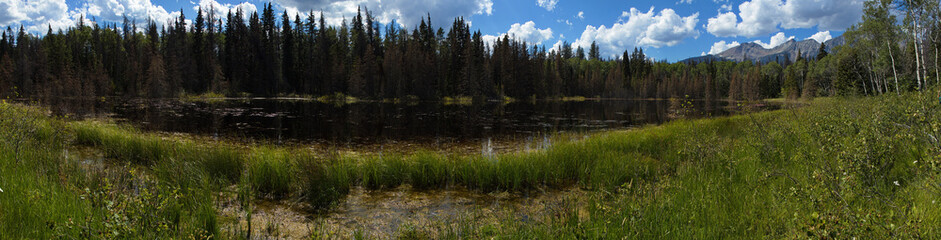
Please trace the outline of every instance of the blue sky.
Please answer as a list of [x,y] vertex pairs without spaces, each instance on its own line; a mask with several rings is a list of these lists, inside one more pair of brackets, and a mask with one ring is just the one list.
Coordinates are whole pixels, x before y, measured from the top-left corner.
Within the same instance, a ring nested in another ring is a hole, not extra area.
[[[318,12],[323,11],[329,22],[335,24],[354,15],[357,6],[369,7],[383,24],[393,20],[411,29],[426,13],[430,13],[436,26],[448,27],[453,18],[461,16],[472,23],[472,29],[478,29],[490,40],[506,34],[517,39],[551,48],[560,46],[563,42],[586,47],[593,41],[597,42],[605,56],[614,56],[627,49],[642,48],[654,59],[674,61],[709,53],[716,53],[740,43],[757,41],[769,48],[791,39],[802,40],[809,38],[823,40],[838,36],[848,27],[859,21],[862,10],[862,0],[609,0],[603,1],[567,0],[271,0],[277,10],[304,15],[311,10]],[[250,11],[261,8],[267,1],[207,0],[0,0],[0,26],[15,26],[24,25],[34,33],[44,33],[47,27],[60,28],[72,26],[81,15],[99,22],[120,21],[122,14],[141,22],[152,19],[162,22],[175,17],[182,11],[189,19],[195,17],[195,6],[212,7],[222,10],[241,8]]]

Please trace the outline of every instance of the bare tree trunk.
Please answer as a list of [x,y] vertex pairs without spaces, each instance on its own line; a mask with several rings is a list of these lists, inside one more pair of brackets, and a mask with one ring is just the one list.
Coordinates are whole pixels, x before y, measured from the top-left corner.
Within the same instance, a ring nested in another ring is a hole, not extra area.
[[941,85],[941,74],[939,74],[939,68],[938,64],[939,56],[938,48],[936,46],[935,49],[936,57],[935,64],[936,80],[937,84]]
[[915,58],[916,66],[916,77],[918,84],[918,89],[921,90],[922,88],[921,64],[920,58],[919,43],[917,35],[917,23],[916,25],[917,20],[915,20],[915,15],[914,11],[909,10],[912,17],[912,32],[914,51],[916,59]]
[[868,64],[870,80],[873,85],[873,91],[877,93],[877,89],[880,95],[883,93],[882,84],[880,84],[878,79],[880,79],[873,76],[876,75],[873,69],[874,69],[873,64],[873,59],[875,59],[876,55],[874,52],[870,52],[871,54],[869,61],[869,66]]
[[918,50],[920,51],[920,59],[921,61],[923,81],[922,86],[922,90],[927,89],[928,81],[929,81],[928,77],[929,77],[928,73],[926,56],[924,42],[923,40],[919,39],[919,46]]
[[892,67],[894,76],[896,92],[897,92],[897,95],[900,95],[899,88],[898,77],[896,68],[895,63],[894,56],[891,50],[891,46],[889,42],[888,41],[886,42],[888,50],[890,54],[890,58],[892,62]]
[[875,75],[873,71],[871,69],[871,65],[870,68],[870,72],[869,74],[872,87],[874,94],[877,93],[880,95],[882,94],[881,84],[879,84],[874,76]]

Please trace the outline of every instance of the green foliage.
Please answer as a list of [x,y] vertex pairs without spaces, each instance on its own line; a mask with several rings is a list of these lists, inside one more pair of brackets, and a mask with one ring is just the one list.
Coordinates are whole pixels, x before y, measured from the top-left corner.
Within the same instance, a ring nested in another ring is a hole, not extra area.
[[266,148],[254,150],[248,161],[247,176],[252,187],[257,190],[259,194],[266,195],[275,198],[281,198],[292,192],[294,174],[291,159],[293,156],[283,150]]
[[297,160],[299,179],[301,179],[301,192],[312,207],[318,210],[325,210],[334,205],[342,199],[350,192],[351,180],[350,174],[351,166],[334,158],[322,162],[310,155],[300,155]]
[[201,238],[212,232],[199,229],[218,229],[212,221],[196,221],[197,214],[204,219],[213,219],[216,213],[198,214],[197,208],[213,210],[212,197],[206,189],[185,190],[173,184],[153,179],[150,174],[143,173],[135,167],[114,166],[106,170],[95,171],[87,166],[83,159],[75,159],[64,144],[85,133],[84,141],[105,142],[88,139],[90,132],[73,132],[66,131],[70,125],[59,120],[46,117],[41,109],[4,103],[0,104],[0,188],[0,235],[12,239],[29,238],[37,239],[56,238]]

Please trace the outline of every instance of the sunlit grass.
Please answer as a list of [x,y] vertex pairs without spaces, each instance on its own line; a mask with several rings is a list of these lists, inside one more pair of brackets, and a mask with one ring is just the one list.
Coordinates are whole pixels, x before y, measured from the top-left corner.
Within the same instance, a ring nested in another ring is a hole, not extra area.
[[[239,198],[302,199],[315,209],[328,209],[346,196],[352,187],[361,186],[370,189],[391,189],[407,184],[418,190],[460,186],[477,191],[525,191],[576,186],[587,190],[588,206],[564,208],[547,220],[521,222],[512,217],[495,225],[464,227],[460,235],[441,231],[442,236],[537,238],[673,238],[685,239],[720,238],[937,238],[941,232],[941,152],[937,138],[941,136],[940,108],[930,94],[912,93],[902,96],[850,99],[817,99],[802,108],[711,119],[685,120],[632,130],[605,132],[582,140],[559,142],[544,150],[488,155],[469,155],[422,151],[411,154],[318,155],[305,149],[270,146],[238,146],[142,132],[130,127],[93,121],[67,123],[4,104],[2,139],[19,143],[0,146],[0,218],[3,235],[26,237],[82,236],[81,230],[69,230],[69,219],[87,219],[91,229],[113,229],[103,224],[113,212],[128,216],[127,224],[168,226],[144,231],[147,236],[177,236],[182,232],[207,235],[221,234],[212,195],[229,186],[238,185]],[[142,172],[85,179],[79,168],[61,161],[60,152],[67,141],[101,150],[114,165],[124,165]],[[105,187],[116,179],[151,179],[150,195],[119,197],[120,187]],[[142,208],[108,208],[100,200],[123,202]],[[426,236],[424,229],[402,229],[402,236]],[[160,216],[153,222],[142,221],[139,214]],[[127,227],[115,230],[124,235],[137,228]],[[50,221],[55,231],[43,231]]]

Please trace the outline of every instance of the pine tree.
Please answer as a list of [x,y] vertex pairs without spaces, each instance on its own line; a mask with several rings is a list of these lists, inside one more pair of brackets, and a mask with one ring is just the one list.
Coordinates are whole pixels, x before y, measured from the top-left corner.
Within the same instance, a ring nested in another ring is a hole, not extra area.
[[816,57],[816,60],[819,61],[821,60],[828,55],[828,52],[826,51],[826,47],[824,43],[821,43],[818,49],[818,53]]

